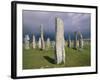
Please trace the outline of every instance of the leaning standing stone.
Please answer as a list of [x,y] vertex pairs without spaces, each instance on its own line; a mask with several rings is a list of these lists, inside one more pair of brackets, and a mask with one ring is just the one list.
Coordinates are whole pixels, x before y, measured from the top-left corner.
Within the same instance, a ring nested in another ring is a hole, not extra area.
[[57,16],[56,21],[56,30],[55,28],[56,32],[56,38],[55,49],[56,55],[55,53],[56,57],[56,62],[57,64],[64,63],[65,63],[65,54],[64,41],[64,26],[63,21],[59,18]]
[[43,25],[41,23],[40,27],[41,31],[41,49],[44,50],[45,48],[44,36],[43,29]]

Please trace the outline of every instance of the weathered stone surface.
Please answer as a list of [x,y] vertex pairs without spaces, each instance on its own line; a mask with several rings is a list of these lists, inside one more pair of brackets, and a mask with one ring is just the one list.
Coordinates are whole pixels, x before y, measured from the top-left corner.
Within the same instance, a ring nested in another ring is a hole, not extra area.
[[57,64],[64,63],[65,63],[65,54],[64,41],[64,26],[63,21],[59,18],[57,16],[56,21],[56,29],[55,27],[56,33],[56,38],[55,49],[56,55],[55,53],[56,58],[56,62]]
[[49,49],[51,45],[50,46],[51,42],[50,44],[50,38],[47,38],[46,47]]
[[41,23],[40,27],[41,31],[41,49],[44,50],[45,48],[44,36],[43,29],[43,25]]
[[41,48],[41,38],[39,38],[38,44],[38,48],[42,49]]
[[79,48],[83,48],[83,37],[81,33],[79,31],[78,35],[79,33]]
[[29,45],[29,39],[30,41],[29,35],[25,35],[24,41],[24,45],[25,49],[29,49],[30,48]]
[[55,41],[51,41],[51,47],[54,48],[55,48]]
[[33,49],[37,47],[36,46],[35,36],[33,34],[33,39],[32,46],[33,44]]

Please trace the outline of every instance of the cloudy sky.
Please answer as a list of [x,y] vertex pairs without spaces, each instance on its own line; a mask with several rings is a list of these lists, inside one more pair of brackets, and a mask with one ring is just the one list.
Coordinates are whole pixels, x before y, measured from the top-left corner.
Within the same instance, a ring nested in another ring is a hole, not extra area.
[[59,17],[63,20],[64,24],[64,28],[65,38],[66,39],[68,38],[68,34],[70,34],[70,35],[73,40],[74,32],[76,31],[80,31],[85,39],[88,38],[90,38],[90,25],[91,27],[90,23],[91,24],[90,22],[91,18],[91,14],[87,13],[83,13],[79,12],[81,13],[66,12],[55,12],[39,11],[23,10],[22,16],[24,17],[22,17],[23,21],[22,19],[23,23],[23,36],[27,34],[29,34],[29,35],[31,38],[33,33],[35,35],[37,40],[38,40],[38,39],[40,35],[40,24],[43,24],[44,30],[44,36],[46,40],[49,36],[51,40],[54,40],[55,36],[55,17]]

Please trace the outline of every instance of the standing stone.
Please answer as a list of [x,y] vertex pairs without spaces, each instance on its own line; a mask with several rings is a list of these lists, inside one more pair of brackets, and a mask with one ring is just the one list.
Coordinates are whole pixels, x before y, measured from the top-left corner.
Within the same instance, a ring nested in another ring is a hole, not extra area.
[[51,44],[51,45],[54,50],[55,46],[55,41],[52,41]]
[[[62,63],[65,63],[65,42],[64,33],[64,29],[63,30],[63,37],[62,48]],[[64,27],[64,25],[62,26]]]
[[41,38],[39,38],[38,44],[38,48],[41,49]]
[[28,35],[25,35],[24,42],[25,47],[24,45],[25,49],[29,49],[29,41],[30,39]]
[[33,34],[33,49],[36,48],[35,36]]
[[79,48],[83,48],[83,38],[81,33],[79,31],[78,35],[79,33]]
[[63,21],[59,18],[57,16],[56,21],[56,30],[55,28],[56,32],[56,41],[55,46],[56,58],[56,62],[57,64],[64,63],[65,63],[65,54],[64,41],[64,26]]
[[70,35],[68,35],[68,45],[69,49],[71,46],[71,42]]
[[46,43],[48,50],[50,47],[50,38],[47,38],[47,43]]
[[41,23],[40,27],[41,31],[41,50],[44,50],[45,48],[44,36],[43,29],[43,25]]
[[74,42],[74,48],[77,49],[77,32],[74,32],[75,37]]

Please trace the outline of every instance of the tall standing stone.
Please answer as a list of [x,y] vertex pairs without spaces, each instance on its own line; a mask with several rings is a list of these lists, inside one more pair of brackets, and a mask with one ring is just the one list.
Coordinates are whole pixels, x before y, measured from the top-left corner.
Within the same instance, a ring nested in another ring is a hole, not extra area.
[[33,41],[32,46],[33,44],[33,49],[37,47],[36,46],[35,36],[33,34]]
[[24,41],[24,45],[25,49],[29,49],[30,48],[29,45],[29,39],[30,41],[29,35],[25,35]]
[[79,31],[78,35],[79,33],[79,48],[83,48],[83,37],[81,33]]
[[56,58],[56,62],[57,64],[64,63],[65,63],[65,54],[64,41],[64,24],[62,20],[63,19],[61,19],[57,17],[56,20],[56,29],[55,27],[56,33],[56,41],[55,46]]
[[71,46],[71,42],[70,35],[68,35],[68,45],[69,49]]
[[41,49],[41,38],[39,38],[38,44],[38,48]]
[[47,42],[46,45],[48,46],[46,46],[49,50],[50,46],[50,38],[47,38]]
[[77,49],[77,32],[74,32],[74,37],[75,35],[74,42],[74,48]]
[[40,27],[41,31],[41,49],[44,50],[45,48],[44,36],[43,29],[43,25],[41,23]]

